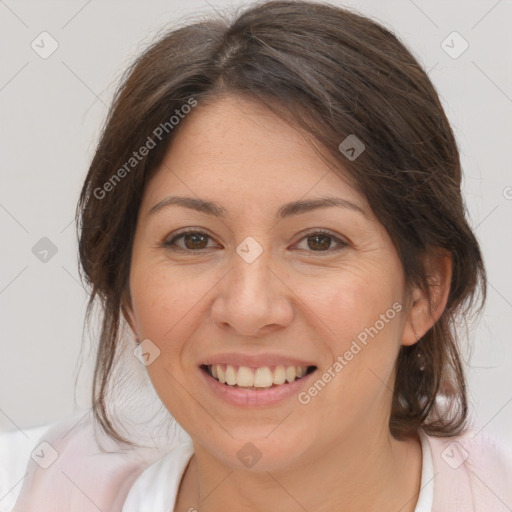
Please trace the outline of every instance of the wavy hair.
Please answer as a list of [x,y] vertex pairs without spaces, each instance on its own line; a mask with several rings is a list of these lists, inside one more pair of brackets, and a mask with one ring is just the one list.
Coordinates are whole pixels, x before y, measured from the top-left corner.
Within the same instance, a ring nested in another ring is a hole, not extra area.
[[[99,193],[133,155],[133,151],[143,146],[157,127],[169,122],[170,117],[192,98],[200,104],[228,95],[241,95],[264,104],[293,125],[305,130],[326,150],[338,174],[341,167],[367,199],[376,216],[388,232],[398,252],[407,281],[428,290],[428,276],[423,257],[441,249],[452,255],[453,267],[449,297],[442,316],[417,344],[401,348],[397,362],[389,428],[395,438],[407,437],[421,428],[428,434],[446,437],[463,431],[468,413],[465,379],[455,323],[485,298],[485,271],[478,243],[468,224],[461,192],[461,166],[456,140],[435,89],[421,65],[390,30],[357,13],[326,3],[284,0],[252,4],[230,16],[217,15],[170,28],[135,60],[124,76],[114,98],[76,208],[82,276],[91,289],[88,312],[98,298],[103,311],[93,386],[93,413],[104,431],[121,443],[132,444],[115,429],[106,407],[107,390],[119,349],[121,326],[129,299],[128,285],[132,247],[139,208],[146,184],[160,164],[172,138],[179,128],[166,130],[155,148],[139,159],[136,166],[123,174],[123,182],[111,184],[108,194]],[[366,149],[356,160],[347,159],[337,147],[351,133],[364,143]]]

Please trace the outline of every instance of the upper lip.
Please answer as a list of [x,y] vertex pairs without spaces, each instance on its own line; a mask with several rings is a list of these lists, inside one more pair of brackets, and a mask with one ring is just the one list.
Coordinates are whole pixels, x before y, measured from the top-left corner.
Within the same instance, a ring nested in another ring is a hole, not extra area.
[[250,355],[238,353],[225,353],[210,356],[200,363],[200,365],[209,366],[215,364],[226,364],[236,366],[259,367],[284,365],[282,366],[302,366],[306,367],[313,366],[317,366],[312,362],[290,356],[277,354],[270,354]]

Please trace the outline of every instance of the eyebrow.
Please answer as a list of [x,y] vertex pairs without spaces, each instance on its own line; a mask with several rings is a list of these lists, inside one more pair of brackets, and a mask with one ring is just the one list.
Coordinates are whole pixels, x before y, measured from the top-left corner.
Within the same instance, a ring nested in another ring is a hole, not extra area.
[[[280,220],[288,217],[305,213],[321,208],[332,207],[339,207],[353,210],[366,216],[365,211],[355,203],[339,197],[324,197],[306,200],[300,200],[287,203],[280,207],[276,216]],[[149,211],[150,215],[156,213],[164,208],[175,205],[187,208],[221,218],[225,218],[228,212],[224,207],[214,202],[197,198],[176,196],[170,196],[155,204]]]

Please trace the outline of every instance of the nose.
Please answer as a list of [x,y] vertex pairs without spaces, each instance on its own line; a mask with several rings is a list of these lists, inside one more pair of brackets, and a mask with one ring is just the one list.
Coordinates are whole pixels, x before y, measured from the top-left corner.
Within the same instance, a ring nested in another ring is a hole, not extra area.
[[211,311],[212,318],[216,325],[225,330],[231,330],[233,334],[254,337],[260,337],[264,335],[283,328],[290,324],[293,317],[292,291],[284,284],[283,278],[269,256],[269,252],[265,252],[250,264],[235,254],[231,270],[219,283]]

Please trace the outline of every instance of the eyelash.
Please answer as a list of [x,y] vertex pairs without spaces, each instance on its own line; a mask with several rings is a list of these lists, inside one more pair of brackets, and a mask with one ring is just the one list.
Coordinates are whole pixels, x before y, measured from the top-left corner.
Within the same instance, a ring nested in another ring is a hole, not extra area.
[[[205,248],[196,250],[188,249],[175,245],[176,241],[190,234],[197,234],[207,236],[211,241],[212,237],[203,231],[195,230],[187,230],[174,235],[170,240],[166,240],[162,244],[166,249],[179,252],[194,253],[194,252],[199,253],[213,248]],[[348,243],[335,236],[331,232],[321,229],[316,230],[306,234],[300,239],[298,243],[310,237],[317,235],[324,235],[329,237],[337,243],[337,247],[328,249],[324,251],[315,251],[311,250],[307,251],[316,254],[337,252],[349,245]]]

